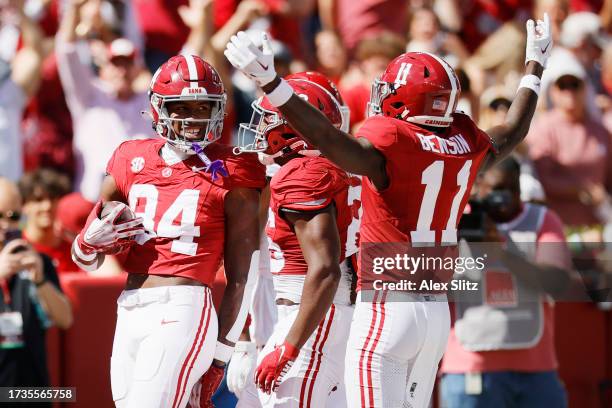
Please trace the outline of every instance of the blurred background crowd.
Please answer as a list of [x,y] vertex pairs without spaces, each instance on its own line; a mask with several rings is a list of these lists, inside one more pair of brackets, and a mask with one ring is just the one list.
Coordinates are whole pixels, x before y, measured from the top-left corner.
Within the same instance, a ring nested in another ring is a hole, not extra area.
[[351,129],[356,132],[365,118],[371,83],[394,57],[407,50],[433,52],[446,59],[457,70],[463,89],[459,107],[486,129],[503,121],[516,89],[524,61],[524,24],[528,18],[548,12],[552,19],[555,48],[544,78],[541,105],[525,144],[518,150],[522,168],[521,189],[525,200],[545,201],[563,220],[573,241],[604,241],[612,221],[612,142],[612,43],[608,40],[612,29],[612,0],[359,0],[0,0],[2,26],[0,30],[0,175],[24,183],[37,183],[38,188],[28,215],[26,238],[58,261],[60,274],[75,270],[67,257],[65,239],[76,231],[65,228],[75,227],[98,197],[107,161],[118,144],[128,139],[156,137],[149,124],[147,89],[152,73],[169,57],[183,51],[201,55],[219,70],[226,85],[229,100],[223,142],[231,143],[239,123],[250,119],[250,104],[257,92],[251,81],[230,69],[222,54],[225,44],[238,30],[270,30],[280,75],[309,69],[318,70],[335,81],[351,111]]
[[[517,154],[521,167],[521,193],[523,200],[545,203],[560,215],[576,262],[586,263],[593,288],[612,287],[610,275],[592,253],[612,238],[612,0],[182,0],[0,0],[0,175],[18,184],[23,203],[21,209],[0,209],[0,222],[20,220],[23,238],[52,261],[58,274],[81,273],[70,259],[70,245],[98,197],[107,162],[115,148],[126,139],[158,137],[151,128],[147,91],[152,74],[168,58],[180,52],[199,54],[217,68],[227,89],[228,103],[223,142],[232,143],[239,124],[250,120],[252,102],[258,92],[251,80],[232,70],[222,53],[226,43],[237,31],[270,31],[279,75],[311,69],[322,72],[335,82],[351,112],[351,128],[354,133],[366,117],[371,83],[393,58],[406,51],[427,51],[443,57],[457,70],[463,93],[458,107],[485,129],[503,122],[524,69],[525,20],[550,13],[555,47],[544,76],[540,105],[529,134]],[[109,259],[97,274],[120,274],[120,260]]]

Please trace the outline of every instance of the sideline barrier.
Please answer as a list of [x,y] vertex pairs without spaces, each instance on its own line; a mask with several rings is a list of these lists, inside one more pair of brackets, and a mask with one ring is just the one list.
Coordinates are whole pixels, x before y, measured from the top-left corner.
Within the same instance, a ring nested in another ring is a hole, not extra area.
[[[77,388],[77,403],[56,405],[63,408],[102,408],[113,407],[110,386],[110,358],[116,318],[116,300],[124,285],[126,275],[111,277],[90,277],[84,274],[70,274],[61,276],[62,288],[73,304],[74,322],[72,328],[67,331],[52,329],[47,333],[48,359],[52,385],[72,386]],[[555,308],[557,353],[560,365],[559,371],[569,395],[570,408],[600,408],[605,406],[603,399],[612,396],[612,312],[599,311],[595,305],[583,303],[557,303]],[[218,273],[213,291],[214,305],[219,306],[225,284],[224,273]]]
[[[49,367],[52,384],[77,387],[77,404],[71,403],[55,405],[59,407],[105,408],[114,406],[110,388],[110,359],[116,319],[116,300],[124,287],[126,275],[107,277],[92,277],[79,273],[67,274],[60,277],[63,290],[72,303],[74,318],[73,326],[68,331],[50,330],[47,337]],[[218,274],[213,289],[213,299],[217,308],[221,299],[225,283],[225,278],[222,273]]]

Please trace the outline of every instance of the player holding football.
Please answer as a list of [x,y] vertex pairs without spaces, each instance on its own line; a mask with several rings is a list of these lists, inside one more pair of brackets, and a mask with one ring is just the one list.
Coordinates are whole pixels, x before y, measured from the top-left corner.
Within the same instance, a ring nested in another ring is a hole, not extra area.
[[[526,71],[504,124],[485,131],[479,130],[467,115],[455,111],[460,89],[456,75],[448,64],[434,55],[423,53],[406,53],[392,61],[380,78],[373,85],[371,99],[371,115],[354,138],[336,128],[316,109],[297,96],[286,82],[276,76],[271,52],[265,36],[263,51],[258,50],[243,33],[239,33],[228,43],[225,54],[232,65],[252,78],[265,92],[270,103],[278,108],[291,127],[319,149],[326,157],[346,170],[366,177],[362,190],[363,216],[360,232],[361,249],[371,243],[408,243],[412,246],[425,245],[453,245],[457,243],[456,229],[478,171],[487,168],[507,156],[525,136],[536,107],[541,76],[552,47],[549,18],[546,14],[543,21],[527,21]],[[357,301],[347,348],[345,380],[349,407],[427,407],[431,395],[438,363],[445,348],[450,326],[449,312],[444,294],[421,296],[414,294],[411,302],[384,302],[388,292],[376,291],[371,301]],[[359,270],[360,283],[369,271]]]
[[[186,407],[193,386],[202,375],[202,406],[212,406],[210,398],[223,377],[224,369],[245,322],[247,308],[243,301],[249,266],[257,254],[259,189],[265,185],[265,171],[255,155],[233,156],[231,147],[213,143],[221,137],[226,97],[222,82],[214,68],[197,56],[181,55],[170,58],[154,75],[149,89],[154,130],[164,139],[127,141],[118,147],[108,164],[101,198],[126,203],[113,208],[107,216],[100,218],[104,205],[98,202],[83,230],[73,244],[73,258],[83,269],[95,269],[106,254],[128,247],[124,268],[129,272],[125,288],[118,300],[118,316],[111,362],[111,378],[113,398],[117,407]],[[211,288],[222,260],[228,282],[217,318],[212,302]],[[126,221],[122,216],[131,209],[138,218]]]
[[[352,218],[347,199],[349,183],[348,175],[308,144],[287,124],[278,110],[263,97],[253,103],[254,113],[250,124],[241,125],[241,134],[255,133],[254,143],[241,143],[240,152],[262,152],[282,167],[270,180],[270,209],[266,232],[270,254],[270,264],[276,296],[278,321],[271,336],[259,356],[254,385],[250,384],[241,395],[238,406],[245,407],[261,406],[268,407],[279,406],[296,407],[306,404],[319,407],[327,406],[329,395],[343,380],[344,353],[353,310],[350,304],[350,273],[343,262],[347,230]],[[321,111],[336,128],[340,128],[342,121],[339,105],[328,91],[309,81],[291,79],[286,81],[298,95]]]

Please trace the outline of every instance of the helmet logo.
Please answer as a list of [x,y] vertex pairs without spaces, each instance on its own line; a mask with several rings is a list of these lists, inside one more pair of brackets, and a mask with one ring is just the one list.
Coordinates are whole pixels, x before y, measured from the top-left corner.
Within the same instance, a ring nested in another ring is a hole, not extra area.
[[438,110],[445,111],[448,105],[447,101],[446,101],[442,99],[436,99],[433,102],[432,107],[434,110]]
[[188,88],[184,88],[181,93],[183,95],[198,95],[203,94],[201,95],[206,95],[208,94],[205,88],[200,87],[196,87],[192,88],[190,87]]
[[139,173],[144,167],[145,161],[143,157],[136,157],[132,159],[131,164],[131,171],[134,173]]
[[394,81],[394,84],[396,87],[402,85],[407,85],[407,77],[412,66],[412,64],[410,63],[402,62],[400,66],[400,68],[397,73],[397,75]]

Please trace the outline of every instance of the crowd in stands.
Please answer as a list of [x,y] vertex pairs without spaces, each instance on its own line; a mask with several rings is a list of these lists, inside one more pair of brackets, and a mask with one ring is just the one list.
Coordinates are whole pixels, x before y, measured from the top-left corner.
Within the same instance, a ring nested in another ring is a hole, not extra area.
[[[543,81],[544,92],[530,134],[518,153],[523,172],[521,178],[523,199],[547,202],[560,216],[576,241],[602,242],[612,229],[612,173],[611,146],[612,116],[612,0],[507,0],[494,2],[481,0],[317,0],[1,0],[0,7],[0,174],[30,190],[25,197],[26,237],[43,252],[54,258],[61,274],[75,269],[66,253],[68,245],[60,238],[62,227],[43,223],[60,223],[63,218],[82,218],[90,206],[81,203],[64,215],[60,199],[73,191],[69,199],[92,203],[98,199],[107,161],[118,144],[129,139],[155,137],[148,114],[147,88],[153,72],[169,57],[180,52],[200,54],[218,69],[225,84],[229,100],[223,142],[231,144],[239,124],[251,116],[250,104],[258,92],[249,80],[232,70],[221,54],[228,39],[239,30],[269,30],[280,75],[309,69],[320,71],[335,81],[351,111],[351,130],[356,131],[366,117],[371,84],[391,59],[405,51],[427,51],[445,58],[457,71],[463,88],[459,108],[486,128],[502,122],[507,112],[523,66],[524,26],[526,19],[548,12],[552,20],[555,48]],[[49,221],[43,221],[36,213],[44,206],[50,206]]]
[[[165,60],[180,52],[200,55],[218,69],[227,90],[228,104],[222,142],[232,144],[240,123],[249,121],[252,102],[259,92],[251,80],[232,70],[222,53],[228,40],[241,29],[253,35],[263,29],[271,33],[277,73],[282,76],[309,69],[320,71],[336,83],[350,111],[350,127],[354,133],[366,119],[371,84],[393,58],[406,51],[426,51],[443,57],[456,69],[463,89],[458,108],[472,117],[484,130],[504,122],[524,67],[525,22],[546,12],[551,16],[555,46],[543,78],[539,107],[527,138],[515,154],[521,168],[520,187],[521,200],[544,203],[558,214],[573,250],[612,241],[612,0],[138,0],[0,0],[0,175],[3,189],[22,200],[7,201],[1,218],[20,211],[22,236],[30,250],[44,255],[37,287],[49,281],[53,284],[42,289],[48,303],[56,303],[54,319],[59,327],[69,327],[71,318],[48,258],[58,274],[81,273],[70,258],[70,245],[98,199],[107,163],[116,147],[126,140],[157,137],[151,125],[147,92],[152,75]],[[120,260],[109,256],[99,274],[121,274]],[[603,272],[594,279],[596,286],[612,285],[611,275]]]

